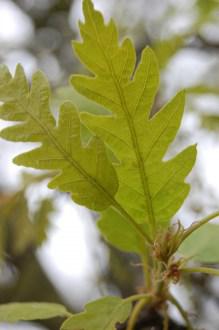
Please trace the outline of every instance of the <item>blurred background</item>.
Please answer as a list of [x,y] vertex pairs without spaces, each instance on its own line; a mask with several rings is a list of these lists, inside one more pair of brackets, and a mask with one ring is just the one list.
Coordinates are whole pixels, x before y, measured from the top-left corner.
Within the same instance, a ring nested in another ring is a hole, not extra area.
[[[71,311],[80,311],[86,302],[106,294],[113,294],[127,296],[142,285],[141,270],[135,256],[122,253],[108,245],[100,237],[95,227],[96,214],[74,204],[67,195],[48,190],[46,187],[50,174],[19,168],[12,164],[11,159],[27,147],[19,143],[15,145],[5,141],[0,142],[0,303],[15,301],[42,301],[64,303]],[[119,28],[121,38],[126,35],[131,36],[135,43],[138,55],[146,45],[150,45],[157,54],[161,72],[161,83],[155,106],[155,112],[179,90],[185,89],[187,93],[186,112],[178,138],[171,147],[167,157],[189,144],[198,143],[198,157],[196,166],[188,180],[192,185],[191,193],[176,218],[181,220],[185,226],[202,216],[219,208],[219,36],[219,0],[134,0],[93,0],[95,6],[101,10],[106,18],[114,17]],[[80,111],[101,111],[101,108],[77,94],[68,84],[70,74],[84,71],[73,52],[71,46],[71,39],[79,38],[77,23],[82,16],[81,9],[81,0],[0,0],[0,62],[6,64],[13,73],[18,62],[22,64],[29,79],[35,70],[43,70],[49,78],[53,90],[52,107],[55,114],[61,102],[70,99],[79,107]],[[193,287],[185,279],[185,284],[172,288],[186,307],[195,312],[193,318],[197,325],[212,330],[219,330],[219,282],[217,278],[210,279],[206,276],[193,276]],[[39,330],[58,330],[61,319],[54,319],[49,321],[14,325],[0,324],[0,330],[18,329]],[[205,250],[208,243],[208,254],[215,254],[214,262],[219,259],[219,249],[217,243],[219,236],[219,228],[207,237],[207,242],[197,238],[196,245]],[[171,309],[172,318],[180,323],[181,321],[175,310]]]

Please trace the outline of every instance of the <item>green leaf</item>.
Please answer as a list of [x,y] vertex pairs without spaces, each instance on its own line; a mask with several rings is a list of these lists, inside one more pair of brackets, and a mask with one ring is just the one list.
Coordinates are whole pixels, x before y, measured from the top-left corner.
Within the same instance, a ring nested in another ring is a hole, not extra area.
[[[26,251],[33,245],[35,238],[35,233],[33,225],[31,221],[28,208],[27,201],[25,197],[25,192],[21,190],[21,191],[11,198],[11,201],[5,207],[7,211],[7,207],[11,213],[7,214],[8,224],[8,234],[9,232],[8,240],[8,244],[11,248],[11,252],[15,255],[22,255]],[[4,213],[4,208],[3,211]]]
[[63,102],[64,101],[70,101],[74,103],[77,107],[79,111],[85,111],[97,114],[105,114],[108,112],[102,106],[98,106],[96,103],[89,100],[87,98],[80,94],[70,86],[64,86],[66,87],[61,87],[56,90],[53,99],[54,104],[59,107]]
[[112,207],[107,210],[103,211],[100,219],[98,222],[98,227],[103,234],[106,240],[107,240],[116,247],[121,250],[128,252],[134,252],[138,254],[144,254],[146,248],[144,240],[142,238],[130,224],[126,222],[124,218],[117,212]]
[[59,304],[51,303],[11,303],[7,304],[0,305],[0,322],[8,322],[27,321],[45,319],[53,318],[58,316],[63,317],[69,316],[70,314],[65,307]]
[[19,256],[32,247],[34,243],[35,237],[35,233],[34,229],[33,224],[30,217],[26,198],[24,190],[22,190],[11,195],[1,196],[0,203],[0,237],[0,259],[2,260],[9,254],[13,256]]
[[186,92],[192,94],[197,94],[201,95],[206,94],[214,94],[218,95],[219,93],[219,88],[217,87],[210,86],[204,85],[196,85],[186,88]]
[[219,128],[219,116],[216,114],[203,114],[200,119],[201,119],[201,121],[202,127],[206,129],[211,131],[218,132]]
[[57,126],[54,118],[49,108],[49,100],[50,90],[47,80],[41,72],[34,74],[30,91],[22,67],[18,66],[13,79],[3,66],[0,72],[0,100],[4,102],[0,110],[0,118],[11,121],[16,121],[19,123],[1,130],[1,136],[6,139],[12,141],[35,142],[41,142],[41,146],[18,156],[13,160],[17,164],[38,169],[59,170],[60,173],[48,184],[50,188],[57,188],[62,191],[71,193],[73,200],[80,204],[95,210],[102,210],[109,206],[112,202],[113,197],[117,190],[118,185],[115,172],[106,155],[104,144],[97,138],[92,138],[87,146],[82,146],[80,139],[80,123],[77,111],[73,105],[69,102],[64,103],[61,107],[58,124]]
[[183,243],[180,247],[179,252],[186,257],[190,257],[194,260],[205,263],[218,263],[219,261],[218,236],[219,238],[219,225],[213,224],[206,224],[197,230],[192,233]]
[[199,10],[200,14],[203,19],[209,19],[209,15],[216,9],[218,8],[219,4],[218,0],[197,0],[197,6]]
[[[0,118],[18,123],[2,130],[1,136],[7,140],[23,142],[37,142],[41,144],[34,149],[18,156],[13,160],[16,164],[41,169],[59,171],[58,175],[49,182],[49,188],[56,188],[65,192],[70,192],[74,201],[91,209],[105,211],[99,225],[104,236],[115,245],[127,251],[143,252],[145,248],[145,240],[151,241],[158,227],[168,225],[171,219],[181,206],[189,191],[189,185],[183,182],[193,166],[196,155],[195,146],[189,147],[172,159],[165,161],[163,159],[179,128],[184,108],[184,94],[180,93],[153,117],[151,111],[158,87],[159,77],[157,61],[152,51],[148,47],[143,51],[140,63],[136,67],[136,53],[132,43],[128,38],[119,45],[116,27],[112,20],[106,26],[101,14],[94,10],[91,0],[84,0],[85,23],[79,23],[83,42],[74,43],[75,50],[81,60],[96,77],[89,77],[77,75],[72,78],[73,85],[78,92],[108,110],[104,115],[94,115],[82,114],[81,118],[95,136],[91,138],[87,144],[81,142],[81,127],[77,110],[69,101],[62,104],[57,125],[49,107],[50,93],[48,82],[41,72],[34,74],[30,88],[22,69],[19,65],[13,78],[5,67],[0,68],[0,100],[3,104],[0,109]],[[117,220],[119,230],[114,229]]]
[[[0,201],[0,260],[3,260],[8,254],[12,256],[22,256],[26,251],[43,243],[43,242],[47,237],[47,233],[49,225],[49,214],[53,209],[52,201],[48,199],[42,199],[33,215],[31,215],[28,206],[25,189],[21,189],[21,190],[11,195],[1,196]],[[32,182],[29,177],[29,183]],[[36,177],[31,179],[36,180]]]
[[51,200],[47,199],[44,200],[43,199],[39,208],[34,215],[33,224],[35,236],[35,240],[37,245],[41,245],[47,238],[47,233],[49,225],[49,219],[48,215],[54,210],[52,205]]
[[[98,116],[85,113],[81,115],[82,121],[91,131],[102,139],[113,152],[118,162],[116,169],[119,180],[119,188],[116,199],[138,224],[148,223],[154,232],[156,226],[169,224],[171,218],[181,206],[189,191],[189,186],[184,181],[194,164],[196,156],[196,147],[192,146],[184,150],[174,158],[164,162],[163,158],[169,146],[174,139],[180,125],[184,107],[184,93],[180,93],[155,115],[151,117],[151,110],[158,87],[159,75],[157,61],[151,49],[147,48],[142,52],[141,60],[136,69],[136,56],[133,44],[129,39],[125,39],[122,44],[118,43],[117,31],[112,19],[106,26],[100,12],[94,10],[91,0],[84,0],[83,5],[85,22],[80,24],[80,30],[83,42],[74,42],[74,49],[79,58],[94,76],[90,77],[79,75],[73,75],[71,82],[76,90],[109,110],[109,114],[104,116]],[[107,235],[102,222],[103,234]]]
[[85,311],[79,314],[73,316],[65,321],[60,329],[63,330],[112,330],[116,329],[115,324],[117,323],[121,323],[125,322],[129,315],[131,308],[131,303],[125,301],[120,298],[116,297],[105,297],[90,303],[86,305]]

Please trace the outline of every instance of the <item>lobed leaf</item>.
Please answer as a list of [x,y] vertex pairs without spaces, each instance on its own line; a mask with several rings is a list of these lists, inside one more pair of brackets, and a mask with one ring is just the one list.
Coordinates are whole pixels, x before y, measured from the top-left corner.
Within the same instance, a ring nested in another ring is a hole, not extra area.
[[70,314],[65,307],[59,304],[51,303],[9,303],[0,305],[0,322],[9,322],[13,323],[19,321],[27,321],[45,319],[53,318],[58,316],[62,317],[66,317],[70,315]]
[[65,103],[61,106],[59,117],[58,126],[50,110],[49,103],[50,89],[46,78],[40,71],[33,75],[32,84],[30,90],[22,68],[18,65],[14,78],[10,74],[4,66],[0,71],[0,100],[4,102],[0,109],[0,118],[5,120],[18,122],[17,124],[6,128],[1,131],[1,137],[11,141],[34,142],[41,142],[41,146],[18,156],[13,160],[16,164],[39,169],[58,170],[59,174],[48,184],[50,188],[57,188],[62,191],[70,192],[74,201],[95,210],[100,210],[104,209],[110,205],[118,186],[116,174],[106,155],[104,144],[97,138],[92,138],[87,146],[82,146],[80,138],[80,122],[77,111],[70,101]]
[[65,321],[62,326],[61,330],[107,330],[115,330],[116,328],[115,326],[117,323],[121,323],[125,322],[129,315],[131,308],[131,303],[121,299],[117,297],[112,297],[108,296],[110,297],[105,297],[87,304],[84,312],[74,315]]
[[[156,226],[169,224],[170,220],[181,206],[189,191],[189,186],[184,181],[194,165],[196,154],[196,147],[192,146],[187,148],[175,157],[167,161],[162,160],[169,146],[174,139],[179,128],[184,108],[184,93],[180,93],[171,101],[152,117],[151,111],[157,91],[159,82],[159,75],[157,61],[151,49],[147,48],[143,50],[140,62],[136,68],[136,56],[133,44],[129,39],[125,39],[120,45],[118,41],[117,30],[113,21],[105,24],[101,13],[95,10],[90,0],[84,0],[83,5],[85,23],[80,22],[81,42],[73,42],[74,50],[79,58],[93,75],[91,77],[79,75],[73,75],[71,81],[75,89],[85,96],[108,109],[110,114],[100,116],[83,113],[81,117],[84,124],[95,134],[105,142],[114,154],[119,164],[115,165],[119,181],[119,187],[116,199],[138,224],[148,224],[154,233]],[[104,226],[102,221],[101,229],[106,236],[110,226]],[[107,219],[106,214],[103,219]]]
[[[146,239],[151,242],[151,235],[155,235],[156,227],[167,225],[182,204],[189,191],[189,186],[184,181],[194,164],[196,153],[195,146],[189,147],[170,160],[162,161],[179,128],[184,108],[184,94],[180,93],[153,117],[151,111],[158,87],[159,77],[157,61],[152,51],[148,47],[143,51],[140,62],[136,68],[136,56],[134,47],[130,39],[125,39],[122,44],[118,43],[117,30],[112,20],[106,25],[101,14],[94,10],[91,0],[84,0],[83,5],[86,22],[79,24],[83,41],[74,43],[75,51],[87,68],[93,73],[92,77],[76,75],[71,79],[76,91],[108,110],[107,114],[99,116],[83,113],[80,117],[95,136],[85,146],[81,141],[81,127],[77,109],[69,102],[62,104],[57,125],[50,110],[49,101],[50,90],[47,80],[41,72],[34,74],[30,88],[22,69],[19,65],[13,78],[5,67],[0,68],[0,99],[3,103],[0,109],[0,118],[18,123],[2,130],[1,136],[7,140],[25,142],[39,142],[40,146],[15,158],[15,164],[36,168],[59,171],[58,175],[49,183],[49,188],[56,188],[65,192],[70,192],[74,201],[91,209],[105,211],[98,225],[104,236],[116,246],[126,251],[144,252]],[[104,143],[108,146],[109,150],[106,150]]]

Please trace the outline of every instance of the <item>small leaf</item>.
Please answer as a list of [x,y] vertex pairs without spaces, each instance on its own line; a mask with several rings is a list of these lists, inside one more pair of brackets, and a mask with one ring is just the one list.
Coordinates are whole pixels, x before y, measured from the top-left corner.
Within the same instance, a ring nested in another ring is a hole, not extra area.
[[213,224],[206,224],[199,229],[195,231],[184,241],[179,250],[180,253],[187,257],[192,257],[192,259],[203,263],[218,263],[219,261],[218,236],[219,238],[219,225]]
[[90,303],[86,305],[84,312],[74,315],[65,321],[62,326],[60,330],[112,330],[116,329],[115,325],[118,323],[122,323],[125,322],[129,315],[131,308],[131,303],[125,301],[120,298],[116,297],[105,297]]
[[63,317],[69,316],[70,313],[67,311],[65,307],[59,304],[49,303],[8,303],[10,304],[6,304],[0,305],[0,322],[8,322],[27,321],[45,319],[53,318],[58,316]]

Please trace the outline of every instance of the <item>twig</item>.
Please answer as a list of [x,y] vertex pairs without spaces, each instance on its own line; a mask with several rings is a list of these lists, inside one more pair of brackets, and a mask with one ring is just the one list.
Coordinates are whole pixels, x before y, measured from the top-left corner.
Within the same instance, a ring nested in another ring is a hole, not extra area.
[[171,294],[168,295],[168,300],[177,308],[184,320],[187,326],[187,330],[194,330],[193,326],[192,325],[189,320],[187,312],[186,312],[176,298]]

